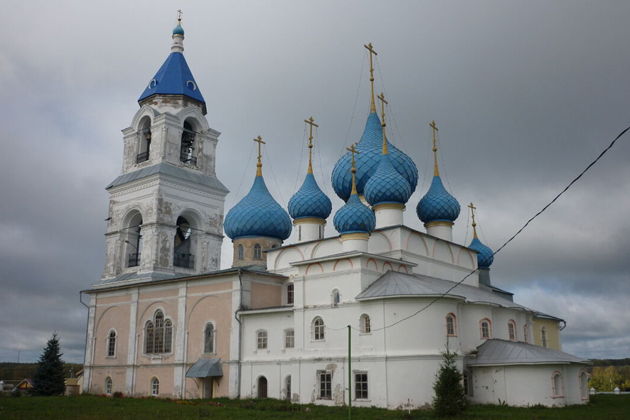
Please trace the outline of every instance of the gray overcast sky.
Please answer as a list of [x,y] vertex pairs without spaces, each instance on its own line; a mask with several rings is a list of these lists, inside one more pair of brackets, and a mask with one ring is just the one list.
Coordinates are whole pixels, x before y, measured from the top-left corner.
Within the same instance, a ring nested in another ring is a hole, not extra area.
[[[440,126],[442,169],[449,189],[463,205],[473,200],[478,207],[483,241],[495,249],[597,155],[630,121],[630,2],[617,1],[458,1],[367,1],[163,2],[0,1],[5,17],[0,28],[0,89],[3,98],[0,116],[0,231],[0,361],[15,361],[19,349],[23,360],[34,360],[53,331],[59,332],[67,361],[82,361],[86,315],[77,293],[99,280],[104,261],[104,235],[108,196],[103,188],[121,172],[122,134],[138,107],[137,98],[169,52],[177,8],[184,9],[185,55],[207,103],[209,125],[222,132],[218,149],[218,176],[230,189],[226,211],[247,192],[254,174],[253,137],[260,134],[266,138],[265,171],[268,187],[284,206],[303,179],[306,163],[304,119],[312,114],[320,125],[316,141],[316,177],[337,208],[341,203],[330,187],[330,171],[346,145],[359,139],[368,109],[367,55],[362,45],[371,41],[378,51],[377,88],[390,99],[389,126],[391,141],[413,157],[422,177],[405,213],[405,224],[423,230],[415,215],[415,205],[426,191],[431,174],[430,133],[427,123],[434,118]],[[630,357],[630,264],[627,257],[630,246],[630,138],[624,138],[587,176],[495,259],[491,275],[495,285],[515,292],[518,302],[564,318],[569,323],[563,334],[564,350],[586,357]],[[470,242],[467,214],[462,211],[454,232],[456,242]],[[224,241],[223,266],[231,260],[230,242]]]

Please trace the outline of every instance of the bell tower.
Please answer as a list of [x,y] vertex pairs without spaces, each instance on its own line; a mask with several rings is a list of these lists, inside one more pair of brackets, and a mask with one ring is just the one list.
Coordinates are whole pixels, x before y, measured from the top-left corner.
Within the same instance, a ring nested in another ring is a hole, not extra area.
[[216,147],[220,133],[209,126],[206,117],[206,103],[184,57],[184,33],[179,16],[177,25],[172,33],[171,53],[150,81],[138,99],[140,108],[134,116],[129,127],[122,130],[124,147],[122,173],[106,188],[110,196],[106,235],[106,261],[102,281],[122,281],[130,279],[156,279],[189,274],[197,274],[219,269],[223,229],[224,199],[229,190],[215,177]]

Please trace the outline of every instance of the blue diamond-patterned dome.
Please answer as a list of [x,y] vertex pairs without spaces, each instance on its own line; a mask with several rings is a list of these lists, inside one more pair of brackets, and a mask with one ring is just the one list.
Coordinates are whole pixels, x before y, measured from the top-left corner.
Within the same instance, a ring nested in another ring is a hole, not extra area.
[[291,233],[292,227],[291,221],[287,213],[274,199],[269,192],[262,176],[256,176],[255,180],[248,194],[235,205],[227,214],[224,224],[224,229],[227,236],[234,240],[241,237],[258,237],[262,236],[276,238],[283,240],[287,239]]
[[[364,188],[371,175],[375,172],[380,161],[383,134],[380,120],[376,112],[370,112],[362,136],[357,146],[359,152],[356,156],[356,187],[359,194],[364,194]],[[345,201],[351,195],[351,174],[350,170],[351,162],[349,151],[337,161],[332,173],[332,184],[337,195]],[[388,140],[388,147],[391,161],[394,168],[408,181],[412,194],[418,184],[418,172],[415,164],[411,158],[394,146]]]
[[460,206],[458,202],[445,188],[439,175],[433,177],[430,188],[417,205],[416,210],[418,216],[422,222],[427,223],[437,221],[447,221],[452,222],[456,220],[460,212]]
[[375,217],[373,211],[362,203],[357,194],[352,194],[344,206],[337,211],[334,217],[333,222],[336,229],[340,234],[359,233],[369,233],[373,231],[375,227]]
[[290,199],[288,205],[288,209],[289,213],[293,219],[308,218],[318,218],[325,219],[330,215],[332,208],[331,200],[325,195],[319,187],[312,173],[308,173],[301,187]]
[[411,188],[407,180],[392,166],[390,154],[381,154],[380,162],[376,170],[366,183],[364,191],[366,200],[373,206],[385,203],[394,203],[405,204],[411,195]]
[[475,236],[468,247],[478,252],[477,256],[478,264],[478,268],[489,268],[492,263],[494,258],[493,255],[493,251],[489,247],[485,245]]

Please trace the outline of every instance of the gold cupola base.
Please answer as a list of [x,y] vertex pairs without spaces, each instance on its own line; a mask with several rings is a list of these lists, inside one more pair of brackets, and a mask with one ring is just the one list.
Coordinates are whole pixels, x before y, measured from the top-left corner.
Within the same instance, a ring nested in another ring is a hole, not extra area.
[[232,267],[257,266],[266,269],[267,267],[267,258],[266,254],[268,250],[281,246],[282,242],[280,239],[268,237],[242,237],[233,240],[233,262]]

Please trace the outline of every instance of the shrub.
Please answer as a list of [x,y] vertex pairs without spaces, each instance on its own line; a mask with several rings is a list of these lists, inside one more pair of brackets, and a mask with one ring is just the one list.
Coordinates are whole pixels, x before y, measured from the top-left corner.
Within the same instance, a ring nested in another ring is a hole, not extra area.
[[443,359],[436,377],[433,388],[435,393],[433,401],[433,405],[435,413],[438,417],[453,416],[462,412],[466,407],[466,402],[464,390],[462,384],[462,375],[456,365],[456,353],[452,353],[448,351],[442,354]]

